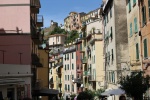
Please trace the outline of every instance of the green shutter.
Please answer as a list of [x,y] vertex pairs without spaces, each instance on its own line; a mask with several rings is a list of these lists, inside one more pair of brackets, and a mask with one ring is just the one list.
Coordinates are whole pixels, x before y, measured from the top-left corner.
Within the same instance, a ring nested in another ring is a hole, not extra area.
[[132,1],[128,0],[129,9],[129,13],[131,10],[131,2]]
[[132,23],[130,23],[130,38],[132,35]]
[[136,59],[139,60],[139,46],[137,42],[136,47]]
[[136,0],[133,0],[133,6],[136,2]]
[[134,21],[134,27],[135,33],[138,32],[137,19],[135,16]]
[[147,58],[148,57],[147,46],[147,39],[145,39],[144,42],[144,58]]

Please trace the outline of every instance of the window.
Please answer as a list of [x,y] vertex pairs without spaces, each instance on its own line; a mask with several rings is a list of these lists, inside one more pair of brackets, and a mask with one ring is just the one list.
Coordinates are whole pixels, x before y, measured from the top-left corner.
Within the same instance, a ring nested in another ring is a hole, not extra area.
[[67,84],[65,84],[65,89],[67,92]]
[[69,74],[68,76],[68,82],[69,80]]
[[72,62],[72,70],[74,70],[74,64]]
[[74,57],[74,53],[72,53],[72,60]]
[[109,21],[108,16],[108,12],[107,15],[107,24]]
[[136,3],[136,0],[133,0],[133,5],[137,4]]
[[139,46],[137,42],[136,47],[136,59],[139,60]]
[[111,72],[109,72],[109,82],[111,82]]
[[70,91],[70,85],[68,85],[68,91]]
[[72,75],[72,81],[74,79],[74,75]]
[[134,21],[134,28],[136,34],[138,32],[137,19],[135,16]]
[[110,60],[110,52],[108,52],[108,63]]
[[111,50],[112,52],[112,62],[114,58],[113,55],[113,49]]
[[80,50],[82,50],[82,44],[80,44]]
[[69,63],[68,65],[68,71],[69,69]]
[[105,63],[107,66],[107,54],[106,52],[105,59]]
[[69,54],[67,54],[67,58],[69,61]]
[[67,80],[67,75],[65,75],[65,80]]
[[112,26],[110,32],[111,32],[110,35],[111,39],[113,39],[113,37]]
[[144,39],[144,58],[147,58],[148,57],[147,44],[147,39]]
[[74,93],[74,85],[72,85],[72,90]]
[[112,7],[110,7],[110,19],[112,16]]
[[58,41],[59,43],[59,37],[57,37]]
[[130,23],[130,38],[132,35],[132,23]]
[[65,62],[66,60],[66,53],[65,55]]
[[143,6],[142,9],[142,19],[143,27],[146,23],[146,6]]
[[66,63],[65,65],[65,71],[66,69]]
[[131,2],[132,1],[128,0],[129,9],[129,13],[131,10]]
[[94,64],[95,62],[95,54],[94,56]]
[[149,16],[150,18],[150,0],[148,0],[148,6]]

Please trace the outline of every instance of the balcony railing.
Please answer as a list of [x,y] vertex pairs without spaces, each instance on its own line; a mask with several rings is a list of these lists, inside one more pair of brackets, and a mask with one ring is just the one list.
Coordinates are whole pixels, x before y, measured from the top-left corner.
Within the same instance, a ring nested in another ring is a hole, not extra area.
[[[35,44],[42,44],[43,40],[44,31],[43,34],[40,28],[38,29],[37,30],[33,24],[31,27],[31,32],[32,40],[33,40]],[[34,24],[33,20],[32,23]]]
[[82,62],[82,64],[86,64],[87,62],[87,58],[85,57],[81,60]]
[[42,80],[36,80],[36,82],[35,82],[33,90],[40,90],[42,87]]
[[30,3],[31,9],[31,13],[37,13],[35,14],[39,13],[40,4],[40,0],[31,0],[31,5]]
[[80,83],[81,85],[82,81],[81,78],[76,78],[72,81],[75,83]]
[[33,54],[31,55],[32,59],[32,65],[36,66],[37,67],[42,67],[44,66],[40,63],[40,59],[37,54]]
[[43,27],[43,24],[44,20],[42,15],[37,15],[37,27]]

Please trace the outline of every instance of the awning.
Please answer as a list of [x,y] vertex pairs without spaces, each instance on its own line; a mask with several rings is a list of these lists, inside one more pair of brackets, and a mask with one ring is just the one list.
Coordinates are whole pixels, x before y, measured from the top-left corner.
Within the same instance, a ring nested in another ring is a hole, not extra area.
[[33,96],[51,96],[51,97],[55,96],[59,94],[59,91],[55,89],[52,89],[45,88],[38,90],[34,90],[32,93]]
[[3,78],[1,79],[0,80],[0,85],[7,85],[18,84],[23,82],[25,81],[20,78]]
[[125,91],[119,88],[118,89],[114,89],[106,91],[100,94],[103,96],[118,95],[126,94],[125,93]]

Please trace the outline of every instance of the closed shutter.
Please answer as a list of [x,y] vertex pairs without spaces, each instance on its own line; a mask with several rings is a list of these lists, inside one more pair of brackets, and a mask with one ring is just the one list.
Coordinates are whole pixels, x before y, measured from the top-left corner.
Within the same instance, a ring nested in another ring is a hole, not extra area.
[[114,58],[113,55],[113,48],[112,50],[112,62]]
[[131,2],[132,1],[128,0],[129,9],[129,13],[131,10]]
[[130,38],[132,35],[132,23],[130,23]]
[[135,33],[138,32],[137,19],[135,16],[134,21],[134,27]]
[[139,46],[137,42],[136,47],[136,59],[139,60]]
[[147,39],[145,39],[144,42],[144,58],[147,58],[148,57],[147,46]]
[[136,2],[136,0],[133,0],[133,6]]

